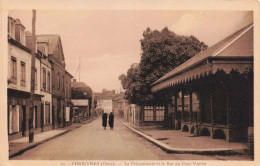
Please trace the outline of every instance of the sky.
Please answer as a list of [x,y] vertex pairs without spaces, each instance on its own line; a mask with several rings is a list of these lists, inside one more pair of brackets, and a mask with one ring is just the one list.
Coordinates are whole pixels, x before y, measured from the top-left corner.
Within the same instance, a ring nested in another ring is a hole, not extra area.
[[[79,80],[79,63],[80,65],[80,81],[85,83],[92,88],[93,92],[100,92],[104,89],[110,90],[114,89],[118,92],[123,89],[118,79],[119,75],[126,73],[131,64],[140,62],[141,52],[140,40],[145,29],[149,27],[153,30],[160,30],[167,26],[172,31],[180,35],[193,35],[208,45],[211,46],[237,30],[253,22],[253,13],[248,11],[194,11],[190,10],[186,11],[166,10],[36,10],[36,34],[59,34],[61,38],[66,66],[66,70]],[[9,10],[9,16],[20,19],[21,23],[25,26],[27,31],[31,31],[32,10]]]

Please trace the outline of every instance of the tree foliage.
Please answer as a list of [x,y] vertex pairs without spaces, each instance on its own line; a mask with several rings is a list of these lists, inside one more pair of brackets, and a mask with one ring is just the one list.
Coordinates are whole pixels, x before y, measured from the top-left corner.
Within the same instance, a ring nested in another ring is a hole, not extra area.
[[201,51],[206,49],[208,47],[204,43],[199,41],[196,37],[192,36],[182,36],[175,34],[166,27],[160,31],[156,30],[151,31],[148,27],[143,33],[143,39],[140,40],[142,53],[140,62],[138,66],[131,66],[128,71],[126,75],[121,75],[119,78],[123,87],[126,91],[125,96],[128,101],[132,103],[139,104],[153,102],[155,98],[151,91],[151,84],[163,76]]

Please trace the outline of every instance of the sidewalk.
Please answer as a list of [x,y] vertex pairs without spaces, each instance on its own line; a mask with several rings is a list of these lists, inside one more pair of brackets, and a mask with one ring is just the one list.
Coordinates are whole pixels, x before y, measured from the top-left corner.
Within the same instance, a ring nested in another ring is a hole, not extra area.
[[34,141],[33,143],[29,143],[29,137],[24,137],[10,141],[9,142],[9,158],[11,158],[21,154],[26,151],[35,147],[43,143],[53,139],[69,132],[80,127],[85,124],[92,122],[93,120],[97,118],[98,117],[93,117],[93,118],[85,120],[80,123],[71,123],[73,124],[69,126],[64,128],[59,128],[57,129],[44,132],[34,135]]
[[173,130],[165,129],[161,127],[157,126],[136,126],[131,123],[125,121],[121,121],[124,125],[137,134],[143,137],[154,144],[158,146],[169,153],[182,153],[205,154],[223,154],[227,155],[236,154],[245,154],[248,148],[246,143],[230,143],[224,140],[218,139],[213,139],[208,136],[202,136],[196,137],[192,135],[187,132],[182,132],[179,130]]

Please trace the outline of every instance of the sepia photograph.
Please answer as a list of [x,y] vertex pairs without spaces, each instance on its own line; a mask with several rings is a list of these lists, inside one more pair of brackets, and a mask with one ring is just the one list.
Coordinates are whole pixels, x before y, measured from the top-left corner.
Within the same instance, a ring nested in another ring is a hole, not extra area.
[[[152,9],[80,9],[66,8],[49,9],[29,7],[25,8],[7,8],[5,17],[6,23],[0,27],[5,29],[6,55],[4,83],[6,87],[5,111],[3,135],[6,139],[7,155],[9,161],[60,161],[60,165],[93,165],[97,166],[132,165],[178,165],[209,165],[206,161],[239,161],[254,162],[256,158],[255,152],[254,117],[254,91],[255,27],[254,10],[222,10],[168,9],[164,10]],[[122,161],[117,163],[111,161]]]

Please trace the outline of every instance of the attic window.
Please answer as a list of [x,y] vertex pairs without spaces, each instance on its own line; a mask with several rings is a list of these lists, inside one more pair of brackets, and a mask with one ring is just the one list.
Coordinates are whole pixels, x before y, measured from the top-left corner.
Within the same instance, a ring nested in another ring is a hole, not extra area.
[[20,40],[21,44],[25,45],[25,33],[23,29],[20,29]]
[[9,28],[9,35],[13,38],[15,38],[15,26],[14,22],[10,21]]

